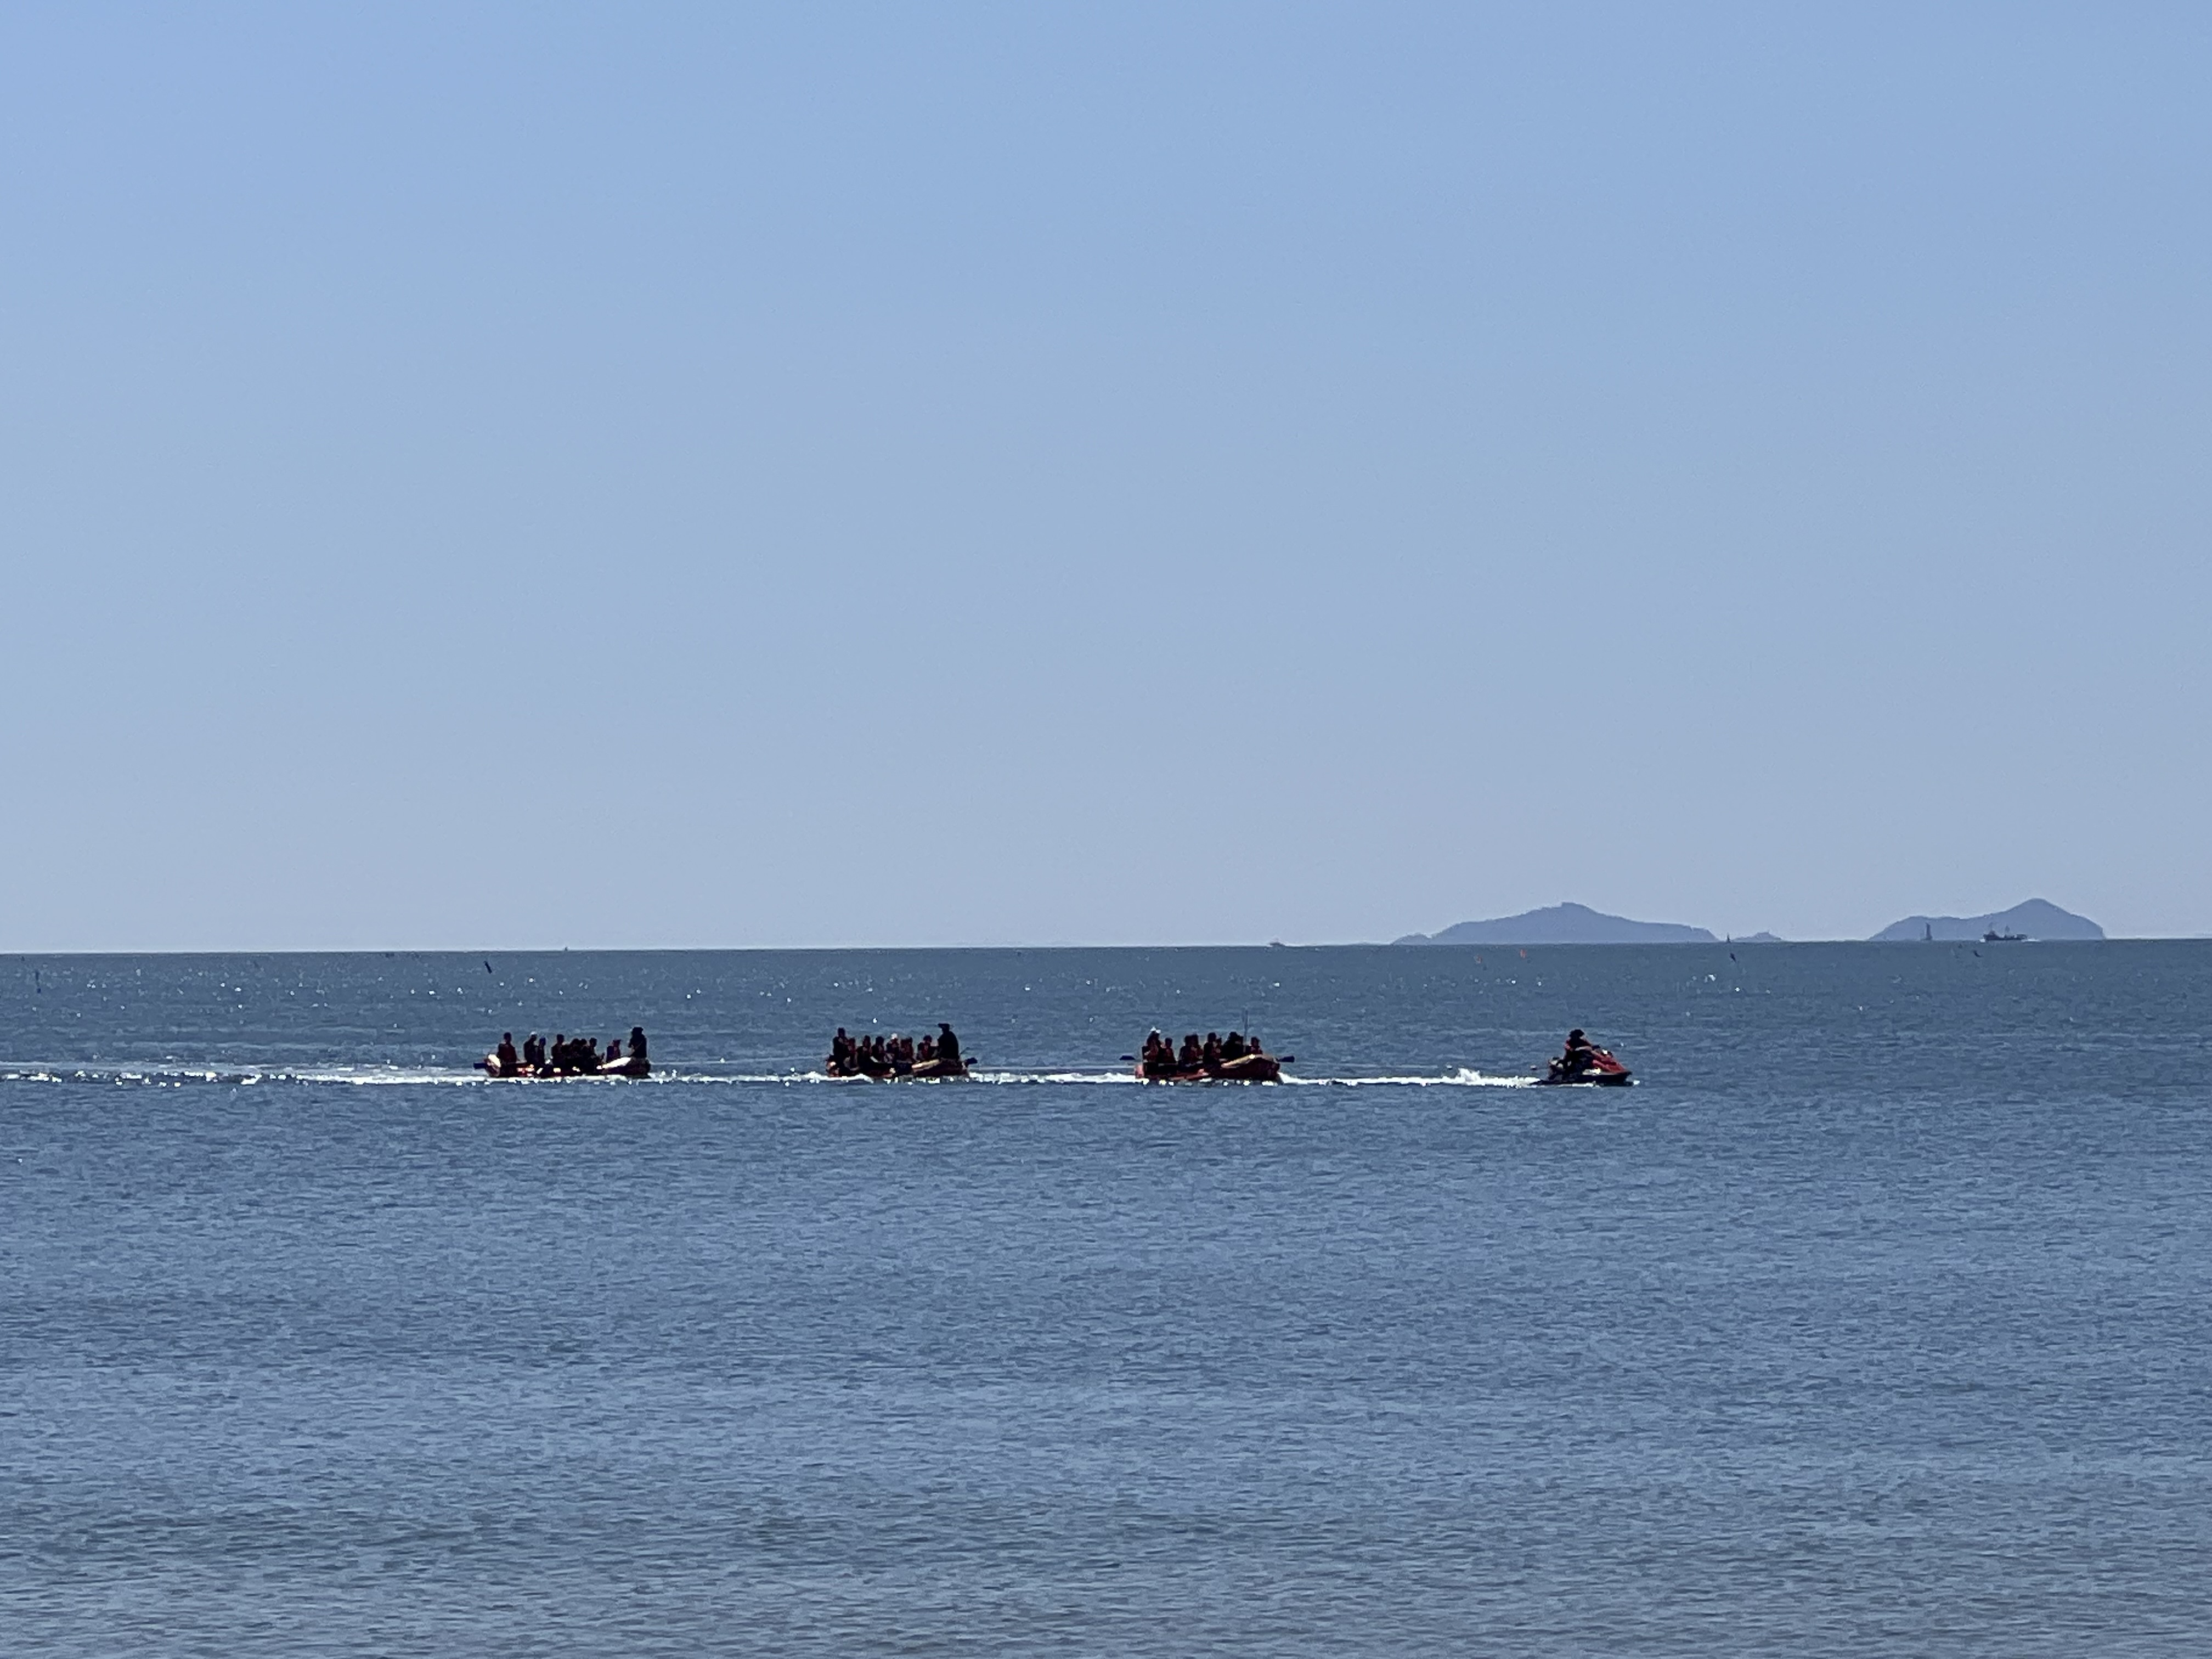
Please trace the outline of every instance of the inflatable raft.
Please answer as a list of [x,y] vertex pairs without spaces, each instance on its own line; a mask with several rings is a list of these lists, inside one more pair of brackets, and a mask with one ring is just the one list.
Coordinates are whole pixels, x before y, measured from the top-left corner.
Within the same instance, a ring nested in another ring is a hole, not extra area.
[[1164,1083],[1229,1082],[1250,1083],[1276,1083],[1281,1080],[1281,1062],[1274,1056],[1263,1054],[1250,1054],[1231,1060],[1220,1061],[1210,1066],[1147,1069],[1140,1061],[1135,1073],[1141,1081]]
[[833,1078],[891,1081],[915,1079],[966,1079],[971,1075],[965,1058],[955,1060],[933,1060],[916,1062],[911,1066],[896,1065],[879,1068],[872,1065],[842,1065],[833,1062],[824,1064],[827,1074]]
[[589,1077],[619,1077],[639,1079],[649,1076],[649,1063],[644,1056],[629,1057],[611,1064],[603,1063],[594,1069],[538,1067],[522,1063],[510,1068],[502,1066],[496,1054],[475,1061],[475,1068],[483,1071],[492,1080],[536,1079],[548,1080]]

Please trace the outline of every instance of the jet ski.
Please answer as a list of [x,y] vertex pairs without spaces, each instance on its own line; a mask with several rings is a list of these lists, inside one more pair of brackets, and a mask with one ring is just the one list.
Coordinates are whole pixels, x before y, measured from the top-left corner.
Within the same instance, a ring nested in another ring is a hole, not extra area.
[[1564,1058],[1555,1058],[1549,1062],[1547,1074],[1537,1080],[1540,1084],[1566,1086],[1627,1086],[1634,1081],[1632,1072],[1607,1050],[1601,1048],[1592,1048],[1589,1062],[1579,1069],[1571,1070]]

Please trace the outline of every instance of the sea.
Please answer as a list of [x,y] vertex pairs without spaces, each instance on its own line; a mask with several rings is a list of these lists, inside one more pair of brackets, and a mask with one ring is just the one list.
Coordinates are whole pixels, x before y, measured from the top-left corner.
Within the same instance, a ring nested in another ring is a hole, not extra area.
[[[2212,1643],[2212,942],[0,957],[0,1651],[10,1656],[1105,1655],[2204,1655]],[[492,1081],[471,1066],[507,1030],[615,1036],[646,1027],[656,1072],[648,1080]],[[1291,1062],[1279,1086],[1139,1085],[1126,1059],[1151,1029],[1255,1032]],[[979,1068],[969,1082],[870,1084],[823,1076],[831,1030],[927,1032],[951,1021]],[[1534,1086],[1571,1024],[1634,1068],[1630,1089]]]

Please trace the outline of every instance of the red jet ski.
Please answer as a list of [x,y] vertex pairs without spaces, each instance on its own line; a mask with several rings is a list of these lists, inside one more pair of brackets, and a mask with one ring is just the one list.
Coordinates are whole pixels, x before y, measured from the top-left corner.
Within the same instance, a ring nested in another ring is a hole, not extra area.
[[1606,1048],[1592,1047],[1585,1064],[1571,1069],[1564,1057],[1550,1060],[1547,1075],[1538,1079],[1540,1084],[1558,1085],[1626,1086],[1633,1082],[1632,1073]]

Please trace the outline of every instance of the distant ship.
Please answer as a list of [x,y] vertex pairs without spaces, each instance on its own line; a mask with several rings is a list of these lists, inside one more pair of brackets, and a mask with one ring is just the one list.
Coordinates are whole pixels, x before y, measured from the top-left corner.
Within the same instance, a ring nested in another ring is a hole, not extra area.
[[2027,939],[2027,934],[2016,933],[2007,933],[1991,929],[1984,933],[1983,939],[1985,943],[2025,942]]

